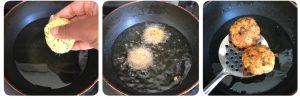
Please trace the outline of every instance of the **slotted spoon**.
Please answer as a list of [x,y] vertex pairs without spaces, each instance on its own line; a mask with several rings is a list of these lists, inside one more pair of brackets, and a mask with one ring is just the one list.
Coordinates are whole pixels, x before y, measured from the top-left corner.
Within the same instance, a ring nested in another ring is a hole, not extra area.
[[[256,75],[254,75],[250,73],[243,67],[242,60],[242,55],[243,49],[239,49],[237,48],[231,43],[229,35],[227,35],[222,41],[219,47],[218,57],[223,69],[222,70],[204,89],[204,93],[208,95],[219,83],[222,79],[228,75],[230,75],[243,78],[248,78]],[[267,42],[263,36],[262,35],[257,43],[258,44],[264,45],[268,47],[268,43]]]

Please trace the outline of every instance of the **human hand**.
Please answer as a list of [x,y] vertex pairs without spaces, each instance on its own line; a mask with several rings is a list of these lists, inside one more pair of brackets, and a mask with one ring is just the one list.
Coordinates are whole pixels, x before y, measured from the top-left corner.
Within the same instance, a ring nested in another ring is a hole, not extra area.
[[[70,4],[54,15],[54,17],[65,18],[69,19],[71,21],[69,24],[51,29],[51,33],[56,37],[62,39],[74,39],[75,41],[72,50],[84,50],[91,49],[93,48],[98,49],[98,6],[96,2],[90,1],[75,1]],[[50,22],[52,18],[48,21]]]

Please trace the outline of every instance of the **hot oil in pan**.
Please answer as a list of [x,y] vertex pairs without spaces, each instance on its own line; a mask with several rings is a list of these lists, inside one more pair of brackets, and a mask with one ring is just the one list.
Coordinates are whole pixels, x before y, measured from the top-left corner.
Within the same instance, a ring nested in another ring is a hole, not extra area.
[[14,49],[13,53],[16,64],[18,70],[26,80],[33,84],[45,87],[49,87],[53,89],[60,88],[68,85],[80,75],[83,71],[86,65],[87,59],[87,51],[75,52],[71,52],[64,54],[57,54],[51,51],[45,42],[44,27],[48,22],[48,18],[43,18],[45,19],[40,19],[33,22],[26,26],[19,34],[14,45]]
[[[174,28],[165,24],[158,23],[152,22],[147,22],[143,23],[137,24],[129,28],[122,32],[116,40],[113,46],[112,52],[113,66],[118,76],[123,83],[128,87],[136,92],[143,93],[158,93],[170,89],[179,85],[184,78],[185,78],[191,67],[191,50],[185,37],[178,31]],[[153,62],[151,66],[147,69],[143,70],[135,70],[130,68],[127,61],[127,55],[130,50],[136,47],[140,47],[140,46],[151,49],[153,56]],[[156,45],[154,44],[146,44],[142,39],[144,29],[153,24],[157,25],[163,28],[168,39],[165,41]]]
[[[296,61],[292,55],[296,53],[293,50],[293,44],[287,33],[279,24],[272,20],[268,18],[260,16],[250,16],[248,17],[253,17],[257,22],[260,27],[261,31],[261,35],[266,39],[271,50],[276,54],[276,58],[274,70],[270,73],[258,76],[256,76],[249,78],[242,78],[230,76],[225,77],[222,81],[223,85],[227,90],[227,88],[231,90],[240,94],[258,94],[269,91],[270,90],[278,85],[288,76],[287,74],[292,66],[293,66],[293,61]],[[226,35],[228,34],[228,30],[229,28],[233,23],[235,21],[241,17],[237,17],[225,23],[217,32]],[[221,66],[213,65],[212,67],[214,71],[216,71],[220,70]],[[209,53],[213,56],[218,56],[217,49],[215,53]],[[213,61],[212,64],[219,64],[219,62],[215,60],[211,59]],[[217,73],[219,72],[215,72],[215,76]],[[220,43],[216,43],[214,44],[218,44]],[[216,34],[219,35],[220,37],[220,34]],[[215,48],[210,48],[213,49]]]

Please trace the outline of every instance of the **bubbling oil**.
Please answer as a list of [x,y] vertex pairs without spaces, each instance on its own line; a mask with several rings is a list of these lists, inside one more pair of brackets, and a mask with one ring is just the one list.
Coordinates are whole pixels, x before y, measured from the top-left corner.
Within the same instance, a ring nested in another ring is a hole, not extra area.
[[143,39],[145,43],[154,44],[158,44],[167,40],[168,38],[168,34],[167,36],[164,30],[164,26],[160,26],[160,24],[149,24],[151,25],[147,25],[143,32]]
[[[168,25],[160,23],[154,22],[143,22],[145,23],[140,23],[128,28],[119,35],[114,44],[112,50],[113,67],[119,78],[126,86],[135,91],[139,93],[157,93],[165,91],[180,85],[183,80],[187,75],[191,67],[192,57],[191,49],[187,41],[183,35],[179,31],[172,27]],[[128,62],[127,55],[132,49],[137,47],[141,47],[146,48],[151,50],[152,54],[153,60],[150,66],[146,69],[137,70],[130,67]],[[166,38],[163,42],[156,44],[152,44],[146,43],[143,37],[143,31],[150,26],[159,26],[164,31]]]

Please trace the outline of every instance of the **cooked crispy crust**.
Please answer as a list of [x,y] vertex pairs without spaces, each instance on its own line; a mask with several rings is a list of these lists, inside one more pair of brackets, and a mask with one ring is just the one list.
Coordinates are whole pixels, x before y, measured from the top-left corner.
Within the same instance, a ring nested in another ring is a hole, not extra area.
[[258,25],[254,19],[250,17],[243,17],[234,22],[234,23],[230,28],[229,30],[230,34],[231,40],[233,44],[234,45],[239,48],[246,48],[250,46],[255,45],[260,38],[260,29]]
[[275,56],[274,54],[267,46],[263,45],[254,45],[256,46],[247,47],[249,48],[245,49],[242,55],[242,59],[243,65],[249,72],[255,75],[260,75],[262,74],[271,72],[273,70],[275,63]]

